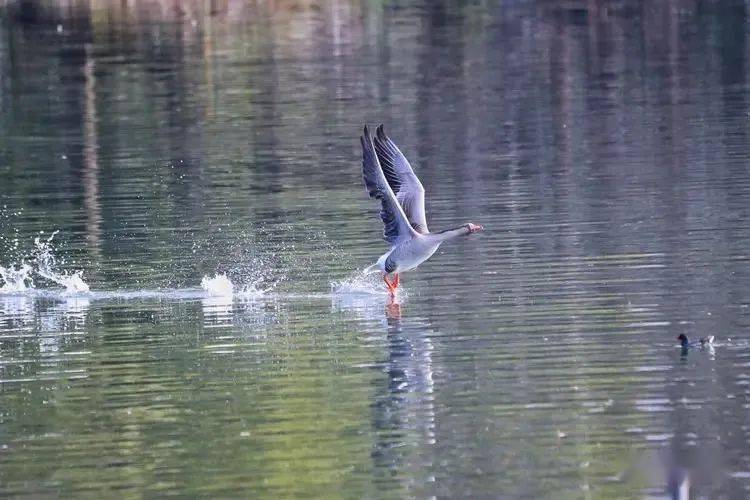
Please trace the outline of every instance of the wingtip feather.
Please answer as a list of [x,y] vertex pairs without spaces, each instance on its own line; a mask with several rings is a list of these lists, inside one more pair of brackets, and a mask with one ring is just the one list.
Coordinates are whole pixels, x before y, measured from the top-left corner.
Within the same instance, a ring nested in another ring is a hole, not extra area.
[[376,134],[379,139],[384,140],[386,139],[386,135],[384,131],[384,126],[385,125],[381,124],[377,127],[376,132]]

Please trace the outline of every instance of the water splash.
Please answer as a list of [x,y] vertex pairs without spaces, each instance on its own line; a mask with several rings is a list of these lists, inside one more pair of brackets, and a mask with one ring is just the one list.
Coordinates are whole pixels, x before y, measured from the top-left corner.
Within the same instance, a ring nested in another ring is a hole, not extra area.
[[228,277],[224,274],[217,274],[213,277],[204,276],[201,281],[201,286],[207,293],[210,297],[231,297],[234,293],[234,285]]
[[[53,242],[59,230],[45,236],[43,231],[35,238],[33,251],[5,267],[0,267],[0,294],[43,295],[71,295],[84,296],[91,299],[161,297],[165,296],[182,297],[193,296],[197,298],[223,298],[222,303],[237,301],[251,301],[267,295],[286,279],[286,275],[274,275],[273,269],[277,269],[274,259],[256,256],[248,257],[229,267],[227,272],[202,276],[200,291],[193,288],[123,291],[91,291],[89,284],[84,280],[82,270],[66,270],[65,258],[57,258]],[[32,280],[32,276],[42,278],[42,283],[49,282],[62,286],[63,290],[59,291],[54,287],[37,288],[38,284]],[[12,245],[17,246],[15,238]]]
[[52,245],[52,240],[59,231],[54,231],[45,241],[38,237],[34,239],[35,251],[34,256],[36,264],[36,273],[42,277],[65,287],[67,293],[85,293],[90,291],[90,287],[83,279],[83,271],[79,270],[71,272],[57,270],[57,262]]
[[225,274],[216,274],[214,277],[204,276],[201,281],[201,288],[206,292],[207,296],[201,299],[203,307],[205,321],[207,326],[218,326],[227,324],[231,324],[233,305],[234,284],[231,281]]
[[370,320],[383,320],[383,313],[385,308],[385,321],[399,320],[401,316],[401,307],[406,297],[405,291],[400,287],[394,297],[390,295],[379,274],[368,273],[368,268],[355,273],[341,282],[331,283],[331,311],[336,312],[346,311],[355,313],[358,317]]
[[20,266],[11,265],[7,267],[0,266],[0,276],[3,280],[3,284],[0,288],[0,293],[7,294],[24,292],[29,289],[33,289],[33,282],[31,275],[33,268],[29,265],[22,261]]
[[331,283],[331,291],[332,295],[365,295],[382,296],[387,295],[387,291],[380,277],[372,273],[367,273],[367,269],[363,271],[358,271],[342,281]]
[[273,288],[260,289],[256,287],[256,285],[251,283],[242,287],[234,296],[244,299],[254,299],[266,295]]
[[262,287],[261,286],[264,282],[264,277],[258,277],[246,284],[238,286],[225,274],[217,274],[212,277],[204,276],[201,281],[201,288],[206,291],[210,297],[234,297],[240,299],[252,299],[260,297],[267,294],[277,285],[279,281],[273,282]]

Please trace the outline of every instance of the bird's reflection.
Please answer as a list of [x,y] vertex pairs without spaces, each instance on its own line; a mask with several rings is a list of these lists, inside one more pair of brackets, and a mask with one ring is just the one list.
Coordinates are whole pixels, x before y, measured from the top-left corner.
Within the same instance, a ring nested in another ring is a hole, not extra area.
[[427,464],[418,463],[419,457],[431,456],[419,451],[435,442],[435,412],[433,396],[434,383],[433,376],[433,346],[430,338],[434,333],[428,320],[417,317],[408,318],[402,315],[402,305],[396,299],[387,301],[385,308],[386,327],[385,331],[387,340],[384,361],[377,366],[386,374],[386,382],[378,385],[373,411],[373,426],[377,436],[373,450],[373,457],[377,465],[386,470],[394,471],[406,467],[420,468]]
[[436,333],[427,319],[405,314],[407,308],[398,297],[385,299],[371,296],[357,299],[334,300],[334,309],[354,312],[358,318],[367,322],[378,322],[381,326],[377,328],[385,334],[383,357],[373,366],[385,375],[385,379],[377,376],[372,415],[372,424],[375,435],[372,456],[379,470],[394,472],[405,467],[419,469],[427,465],[418,461],[426,459],[431,454],[419,452],[435,442],[435,409],[433,397],[433,345],[431,339]]
[[[676,455],[667,448],[646,449],[636,454],[636,460],[619,474],[621,478],[626,479],[630,477],[641,477],[654,485],[649,491],[654,497],[678,500],[686,500],[690,499],[691,477],[690,470],[680,463],[680,456]],[[664,497],[663,492],[669,496]]]
[[388,301],[386,304],[385,309],[386,317],[388,321],[389,325],[401,320],[401,304],[393,297],[389,297]]

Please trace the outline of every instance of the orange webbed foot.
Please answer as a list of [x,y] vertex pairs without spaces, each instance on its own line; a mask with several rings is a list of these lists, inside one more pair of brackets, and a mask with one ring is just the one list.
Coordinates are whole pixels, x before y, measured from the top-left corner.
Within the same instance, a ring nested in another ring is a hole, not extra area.
[[393,282],[388,280],[387,274],[383,274],[383,280],[386,284],[390,293],[391,297],[395,297],[396,292],[399,285],[399,275],[394,273],[394,278]]

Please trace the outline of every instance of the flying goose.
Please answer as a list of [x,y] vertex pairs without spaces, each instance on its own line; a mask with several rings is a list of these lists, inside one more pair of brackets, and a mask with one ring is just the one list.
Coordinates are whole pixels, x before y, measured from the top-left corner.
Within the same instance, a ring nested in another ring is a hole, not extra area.
[[[360,139],[363,152],[363,174],[365,186],[370,197],[380,200],[381,205],[380,216],[384,225],[384,238],[391,246],[390,250],[381,256],[376,263],[366,269],[367,273],[380,271],[391,295],[394,296],[399,285],[399,274],[414,269],[434,254],[442,242],[483,230],[481,225],[470,223],[464,224],[456,228],[434,233],[429,232],[427,227],[424,202],[424,188],[406,158],[392,140],[387,137],[381,125],[377,128],[375,138],[371,137],[367,125]],[[388,280],[392,274],[393,281]]]

